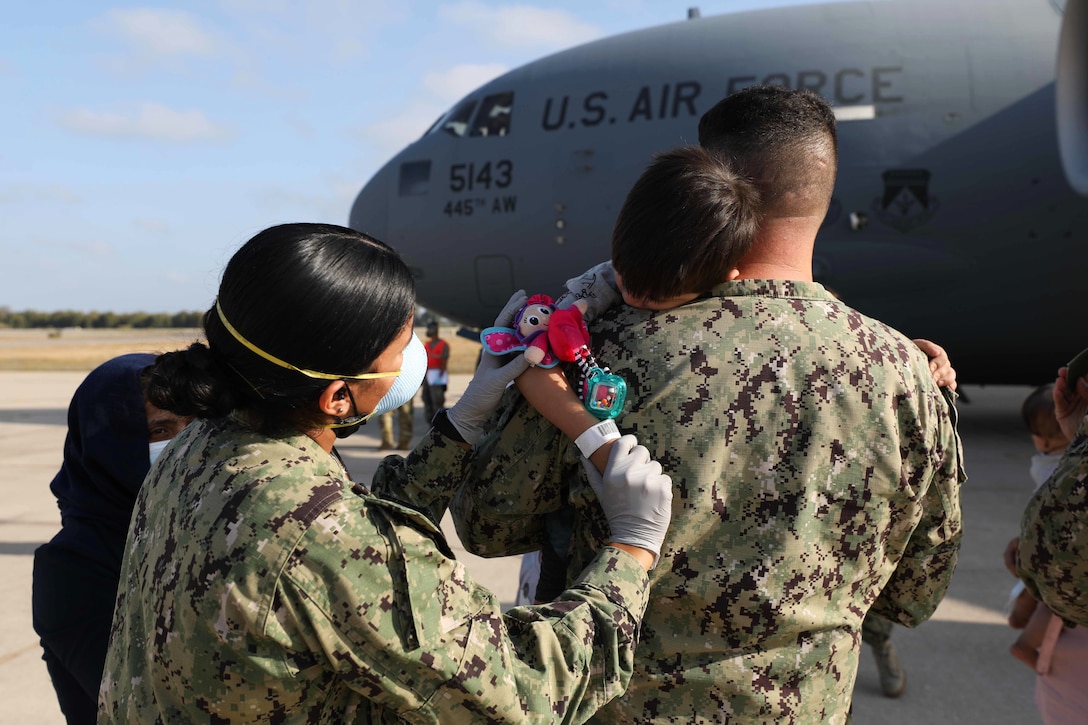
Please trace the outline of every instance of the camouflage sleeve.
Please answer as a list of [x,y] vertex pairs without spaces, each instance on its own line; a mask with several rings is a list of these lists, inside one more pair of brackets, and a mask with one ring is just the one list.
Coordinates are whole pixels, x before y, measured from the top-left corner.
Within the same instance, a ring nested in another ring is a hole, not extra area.
[[565,500],[563,481],[571,473],[562,454],[569,443],[559,430],[535,411],[516,390],[511,389],[506,395],[494,420],[494,427],[477,444],[472,464],[468,468],[466,479],[449,507],[459,538],[469,552],[483,557],[504,556],[539,550],[546,538],[542,514],[560,510]]
[[315,523],[301,540],[282,577],[273,615],[267,619],[268,635],[290,642],[305,642],[304,655],[291,663],[299,673],[318,664],[335,671],[338,679],[363,696],[376,721],[435,722],[464,723],[524,723],[581,722],[628,685],[633,667],[633,653],[646,600],[647,575],[633,558],[618,549],[605,549],[580,581],[548,606],[518,608],[503,616],[495,597],[472,581],[461,563],[452,558],[440,535],[404,511],[371,501],[364,512],[343,508]]
[[388,455],[380,464],[371,482],[371,490],[377,496],[406,505],[424,513],[436,524],[441,521],[451,499],[464,477],[466,464],[470,457],[467,449],[446,438],[432,427],[425,436],[407,456]]
[[[957,415],[952,392],[944,392],[944,399],[935,394],[928,396],[928,405],[916,440],[924,441],[907,456],[913,467],[905,472],[906,484],[922,490],[917,524],[891,577],[872,607],[873,612],[905,626],[916,627],[931,616],[946,593],[956,564],[962,536],[961,485],[966,478],[962,463],[962,447],[956,428]],[[928,419],[937,421],[927,437],[924,427]]]
[[1035,493],[1029,503],[1022,519],[1017,571],[1028,590],[1066,621],[1088,627],[1088,420],[1086,418],[1053,474]]

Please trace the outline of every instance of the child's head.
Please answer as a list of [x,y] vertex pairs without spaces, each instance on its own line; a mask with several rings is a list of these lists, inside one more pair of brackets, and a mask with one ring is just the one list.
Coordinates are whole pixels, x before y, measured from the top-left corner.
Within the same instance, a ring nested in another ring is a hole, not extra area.
[[1023,401],[1021,413],[1025,423],[1032,436],[1033,442],[1038,452],[1046,454],[1060,452],[1068,445],[1069,440],[1062,431],[1056,417],[1053,396],[1054,384],[1050,383],[1037,388]]
[[722,154],[696,146],[686,146],[657,154],[627,195],[613,231],[611,255],[618,283],[627,304],[654,309],[665,309],[691,300],[729,278],[740,259],[750,248],[758,227],[758,193],[751,183],[734,172]]

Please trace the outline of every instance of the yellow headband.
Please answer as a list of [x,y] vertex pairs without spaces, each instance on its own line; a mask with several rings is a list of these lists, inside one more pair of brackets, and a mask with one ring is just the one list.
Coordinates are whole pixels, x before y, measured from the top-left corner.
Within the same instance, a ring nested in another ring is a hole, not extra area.
[[292,370],[311,378],[332,380],[351,379],[358,380],[395,377],[400,375],[401,371],[366,373],[354,375],[343,375],[318,372],[299,368],[260,349],[240,334],[230,323],[225,316],[217,297],[215,305],[218,315],[225,328],[242,345],[264,359],[280,367]]

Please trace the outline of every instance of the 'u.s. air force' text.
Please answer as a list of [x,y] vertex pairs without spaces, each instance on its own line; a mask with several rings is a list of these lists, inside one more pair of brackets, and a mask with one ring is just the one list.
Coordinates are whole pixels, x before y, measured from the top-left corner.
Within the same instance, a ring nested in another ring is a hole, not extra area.
[[[555,131],[623,122],[630,123],[660,120],[682,116],[697,116],[710,107],[700,108],[696,104],[703,92],[703,84],[693,80],[644,85],[638,91],[633,101],[627,102],[604,90],[594,90],[584,94],[545,98],[541,123],[544,131]],[[747,86],[759,84],[809,89],[822,94],[838,106],[883,103],[898,103],[904,100],[895,87],[903,71],[903,67],[877,67],[866,69],[847,67],[831,72],[816,70],[801,70],[793,73],[775,72],[764,75],[740,75],[728,77],[724,94],[713,96],[712,103]]]

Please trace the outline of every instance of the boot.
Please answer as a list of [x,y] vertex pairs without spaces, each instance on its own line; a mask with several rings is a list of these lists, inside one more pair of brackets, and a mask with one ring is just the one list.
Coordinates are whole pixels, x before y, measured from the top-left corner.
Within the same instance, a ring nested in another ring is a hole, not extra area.
[[884,696],[895,699],[904,693],[906,682],[906,676],[900,664],[895,646],[890,640],[886,640],[881,644],[872,647],[878,670],[880,683]]

